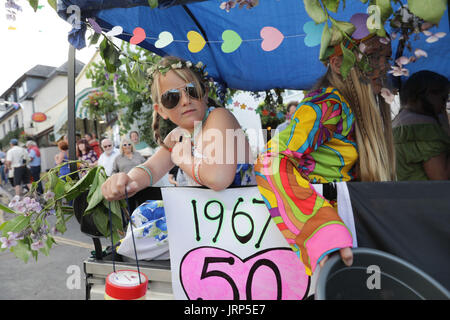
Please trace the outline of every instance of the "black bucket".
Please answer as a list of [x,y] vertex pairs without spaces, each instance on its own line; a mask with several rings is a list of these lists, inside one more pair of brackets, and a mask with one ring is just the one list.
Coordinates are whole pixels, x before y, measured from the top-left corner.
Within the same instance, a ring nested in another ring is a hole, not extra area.
[[450,299],[450,293],[435,280],[421,270],[409,263],[393,255],[377,250],[366,248],[354,248],[353,253],[353,264],[349,267],[345,266],[338,253],[332,254],[321,270],[318,278],[315,295],[315,300],[446,300]]

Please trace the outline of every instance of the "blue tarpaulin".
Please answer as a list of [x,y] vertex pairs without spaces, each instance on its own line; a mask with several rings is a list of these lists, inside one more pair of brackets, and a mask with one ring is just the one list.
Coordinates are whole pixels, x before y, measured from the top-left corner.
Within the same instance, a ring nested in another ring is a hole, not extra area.
[[[148,1],[90,0],[64,0],[58,2],[58,13],[64,20],[68,18],[67,7],[73,4],[79,6],[83,22],[87,18],[93,18],[105,32],[116,26],[123,27],[123,33],[117,37],[129,42],[135,28],[140,27],[145,31],[145,39],[137,45],[161,55],[175,55],[194,62],[201,61],[207,66],[206,70],[216,81],[230,88],[253,91],[257,91],[275,88],[298,89],[308,89],[325,72],[325,68],[318,58],[323,25],[316,25],[305,11],[302,0],[261,0],[257,6],[251,9],[232,8],[229,12],[220,8],[221,0],[204,1],[160,0],[159,8],[151,9],[148,5]],[[434,43],[427,43],[425,34],[416,35],[419,39],[413,42],[413,49],[418,48],[425,50],[428,56],[406,66],[411,73],[425,69],[437,72],[449,77],[450,73],[450,62],[448,55],[450,45],[448,12],[445,12],[438,27],[431,28],[431,32],[445,32],[446,36]],[[336,14],[332,14],[335,19],[348,21],[353,14],[367,11],[367,6],[358,1],[347,1],[345,11],[341,6]],[[196,53],[189,49],[188,31],[196,31],[206,42],[203,48]],[[85,25],[79,30],[72,30],[68,40],[77,48],[84,47]],[[158,38],[163,31],[169,32],[174,40],[167,46],[156,48]],[[398,45],[398,39],[392,42],[394,55]],[[409,57],[415,53],[405,50],[404,55]]]

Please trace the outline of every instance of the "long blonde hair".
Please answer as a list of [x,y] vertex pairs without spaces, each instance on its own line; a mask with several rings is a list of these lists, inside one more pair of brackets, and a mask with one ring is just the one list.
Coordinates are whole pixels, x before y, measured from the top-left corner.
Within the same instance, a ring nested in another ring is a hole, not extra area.
[[358,168],[357,166],[359,180],[371,182],[395,180],[395,152],[393,142],[390,106],[380,97],[375,98],[370,81],[355,67],[351,69],[346,79],[334,72],[329,68],[326,74],[318,83],[315,87],[325,87],[330,86],[335,88],[342,94],[349,104],[356,118],[355,133],[359,157]]

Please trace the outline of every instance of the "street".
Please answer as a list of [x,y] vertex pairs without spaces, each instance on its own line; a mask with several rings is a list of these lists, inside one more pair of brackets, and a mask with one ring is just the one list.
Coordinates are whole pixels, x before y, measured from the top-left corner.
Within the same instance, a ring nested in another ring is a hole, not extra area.
[[[89,257],[94,248],[92,238],[80,232],[79,224],[74,216],[67,224],[67,230],[63,235],[59,234],[55,236],[56,243],[50,251],[49,257],[39,253],[38,261],[31,258],[25,263],[8,250],[0,253],[0,300],[85,300],[85,286],[83,266],[83,261]],[[0,201],[7,205],[12,194],[12,188],[0,188]],[[0,212],[0,224],[9,219],[12,215]],[[102,239],[103,249],[107,243],[107,239]]]

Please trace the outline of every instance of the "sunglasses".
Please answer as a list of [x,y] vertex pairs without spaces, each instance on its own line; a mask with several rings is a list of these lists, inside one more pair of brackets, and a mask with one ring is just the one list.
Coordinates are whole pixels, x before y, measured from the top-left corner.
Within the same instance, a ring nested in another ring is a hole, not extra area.
[[[191,98],[196,99],[200,99],[201,97],[198,93],[196,87],[194,83],[188,83],[185,87],[174,89],[169,90],[162,94],[161,98],[161,102],[164,107],[168,109],[172,109],[176,107],[181,99],[181,94],[182,96],[181,90],[184,90],[187,95]],[[204,91],[202,86],[202,91]]]
[[131,146],[131,144],[123,144],[123,146]]
[[113,145],[104,145],[103,148],[108,148],[112,146]]

